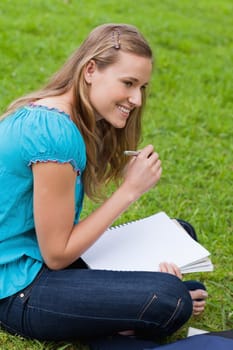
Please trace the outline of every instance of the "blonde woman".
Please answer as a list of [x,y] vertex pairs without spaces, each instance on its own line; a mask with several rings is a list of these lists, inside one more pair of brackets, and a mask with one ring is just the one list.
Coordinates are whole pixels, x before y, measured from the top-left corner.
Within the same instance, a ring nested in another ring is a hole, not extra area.
[[[41,340],[63,340],[115,334],[122,331],[131,330],[156,337],[171,334],[184,324],[192,313],[199,314],[204,308],[206,294],[201,288],[190,292],[182,281],[178,268],[172,264],[161,264],[161,272],[121,272],[88,270],[80,257],[127,208],[159,181],[161,174],[161,160],[151,144],[143,148],[137,157],[127,158],[122,154],[125,149],[137,149],[141,130],[141,116],[146,97],[146,90],[151,76],[153,61],[151,49],[144,38],[135,27],[123,24],[107,24],[95,28],[77,50],[44,88],[12,103],[0,121],[0,187],[0,320],[2,327],[12,333]],[[115,192],[87,217],[79,221],[84,193],[93,199],[101,197],[101,188],[107,181],[122,179]]]

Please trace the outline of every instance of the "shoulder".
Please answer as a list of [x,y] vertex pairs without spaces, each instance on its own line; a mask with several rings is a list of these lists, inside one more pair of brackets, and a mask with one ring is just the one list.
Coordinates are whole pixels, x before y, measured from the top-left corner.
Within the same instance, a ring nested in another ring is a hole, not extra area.
[[50,108],[45,106],[37,105],[28,105],[23,108],[26,112],[25,121],[24,119],[25,126],[32,129],[37,131],[40,134],[44,132],[50,132],[48,136],[52,136],[58,132],[62,134],[65,133],[77,133],[81,138],[81,134],[73,122],[68,114],[55,108]]
[[77,127],[70,118],[69,115],[56,109],[43,106],[29,105],[21,109],[22,120],[21,123],[21,143],[23,147],[23,153],[25,160],[31,163],[37,161],[55,160],[60,161],[67,161],[70,159],[77,159],[85,162],[85,145],[83,137]]

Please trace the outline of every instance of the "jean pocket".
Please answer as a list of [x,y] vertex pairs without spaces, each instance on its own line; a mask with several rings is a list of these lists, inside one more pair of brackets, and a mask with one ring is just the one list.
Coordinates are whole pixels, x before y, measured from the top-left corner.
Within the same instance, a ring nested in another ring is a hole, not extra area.
[[177,302],[175,307],[174,310],[169,318],[163,325],[163,327],[168,327],[173,321],[174,320],[175,320],[180,312],[180,311],[182,304],[182,298],[178,298],[180,299],[177,299]]
[[162,329],[170,329],[174,323],[179,322],[180,317],[182,313],[183,307],[182,298],[171,298],[169,301],[161,299],[157,294],[153,294],[146,302],[141,309],[138,315],[138,319],[144,321],[153,323],[157,328],[158,326]]
[[147,301],[143,306],[140,312],[139,311],[138,319],[141,320],[143,319],[154,304],[157,303],[158,299],[157,295],[155,294],[153,294]]

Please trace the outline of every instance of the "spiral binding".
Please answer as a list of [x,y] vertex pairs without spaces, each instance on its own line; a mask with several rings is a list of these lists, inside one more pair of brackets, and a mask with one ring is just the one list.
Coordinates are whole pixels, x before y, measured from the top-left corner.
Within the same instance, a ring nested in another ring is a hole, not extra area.
[[114,226],[108,228],[108,230],[112,230],[120,228],[124,226],[128,226],[130,224],[138,222],[144,219],[138,219],[128,222],[124,223]]

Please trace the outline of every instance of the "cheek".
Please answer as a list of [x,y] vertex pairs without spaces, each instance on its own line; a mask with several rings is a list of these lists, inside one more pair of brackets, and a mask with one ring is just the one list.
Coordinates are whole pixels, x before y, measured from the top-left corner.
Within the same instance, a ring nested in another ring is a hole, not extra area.
[[96,106],[100,100],[101,98],[101,91],[97,89],[93,88],[93,85],[90,89],[89,94],[89,100],[92,106],[96,107]]
[[114,101],[114,94],[112,93],[112,89],[108,88],[104,86],[103,86],[96,88],[92,88],[89,95],[90,100],[91,104],[95,105],[95,107],[99,106],[103,106],[108,104],[112,101]]
[[93,82],[90,86],[89,92],[89,96],[90,102],[95,109],[100,112],[100,109],[106,109],[113,108],[113,104],[114,106],[118,101],[122,101],[125,97],[125,94],[121,86],[115,82],[113,78],[111,80],[109,79],[105,79],[103,76],[101,79],[99,78],[93,81]]
[[97,115],[102,116],[102,117],[109,113],[108,99],[109,100],[104,91],[99,89],[94,89],[90,91],[89,98],[90,103],[95,111],[96,111]]

